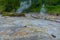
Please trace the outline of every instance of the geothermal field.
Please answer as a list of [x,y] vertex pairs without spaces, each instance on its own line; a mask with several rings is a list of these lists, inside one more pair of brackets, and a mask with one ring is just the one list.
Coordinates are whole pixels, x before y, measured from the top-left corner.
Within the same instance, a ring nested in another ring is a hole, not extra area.
[[60,0],[0,0],[0,40],[60,40]]
[[[13,17],[5,16],[5,17],[0,15],[0,40],[60,40],[60,31],[59,33],[60,27],[60,23],[58,22],[60,22],[58,18],[53,16],[49,17],[48,16],[44,19],[41,19],[40,16],[38,20],[36,17],[38,17],[38,16],[33,15],[35,16],[35,19],[33,16],[32,18],[30,14],[27,15],[25,16],[27,17]],[[30,15],[30,16],[29,16],[29,15]]]

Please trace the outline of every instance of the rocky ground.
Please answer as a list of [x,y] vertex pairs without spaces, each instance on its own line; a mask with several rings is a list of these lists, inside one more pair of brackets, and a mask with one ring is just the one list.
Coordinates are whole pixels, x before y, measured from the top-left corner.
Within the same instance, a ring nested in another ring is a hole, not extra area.
[[[5,17],[0,16],[0,40],[60,40],[60,31],[59,33],[60,27],[60,22],[59,24],[60,20],[57,22],[56,23],[57,18],[54,22],[54,19],[53,21],[41,19],[34,19],[37,17],[29,17],[31,16],[27,17],[7,17],[9,16]],[[51,18],[46,18],[49,19]]]

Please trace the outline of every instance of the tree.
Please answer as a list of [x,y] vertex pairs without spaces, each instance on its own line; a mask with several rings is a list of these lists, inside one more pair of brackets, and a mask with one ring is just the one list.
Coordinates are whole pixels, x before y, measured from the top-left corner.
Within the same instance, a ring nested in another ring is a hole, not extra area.
[[9,12],[13,10],[13,9],[17,9],[18,5],[19,7],[20,1],[21,0],[6,0],[5,11]]
[[60,1],[60,0],[45,0],[45,4],[50,5],[58,5]]

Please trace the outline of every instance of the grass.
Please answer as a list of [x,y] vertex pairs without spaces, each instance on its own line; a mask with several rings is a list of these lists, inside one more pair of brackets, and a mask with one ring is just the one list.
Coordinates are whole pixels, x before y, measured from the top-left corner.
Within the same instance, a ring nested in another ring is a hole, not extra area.
[[60,5],[55,5],[57,6],[46,6],[46,7],[48,11],[47,10],[48,14],[54,14],[52,15],[57,14],[59,14],[60,16]]

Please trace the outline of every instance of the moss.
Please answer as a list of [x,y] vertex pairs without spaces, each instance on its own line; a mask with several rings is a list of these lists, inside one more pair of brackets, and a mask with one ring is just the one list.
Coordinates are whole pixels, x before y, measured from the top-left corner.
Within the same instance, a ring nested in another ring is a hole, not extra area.
[[17,15],[13,13],[3,12],[2,15],[5,16],[15,16]]
[[12,16],[16,17],[14,16],[18,17],[25,16],[25,14],[23,13],[19,13],[21,14],[14,13],[4,12],[3,11],[2,16]]

